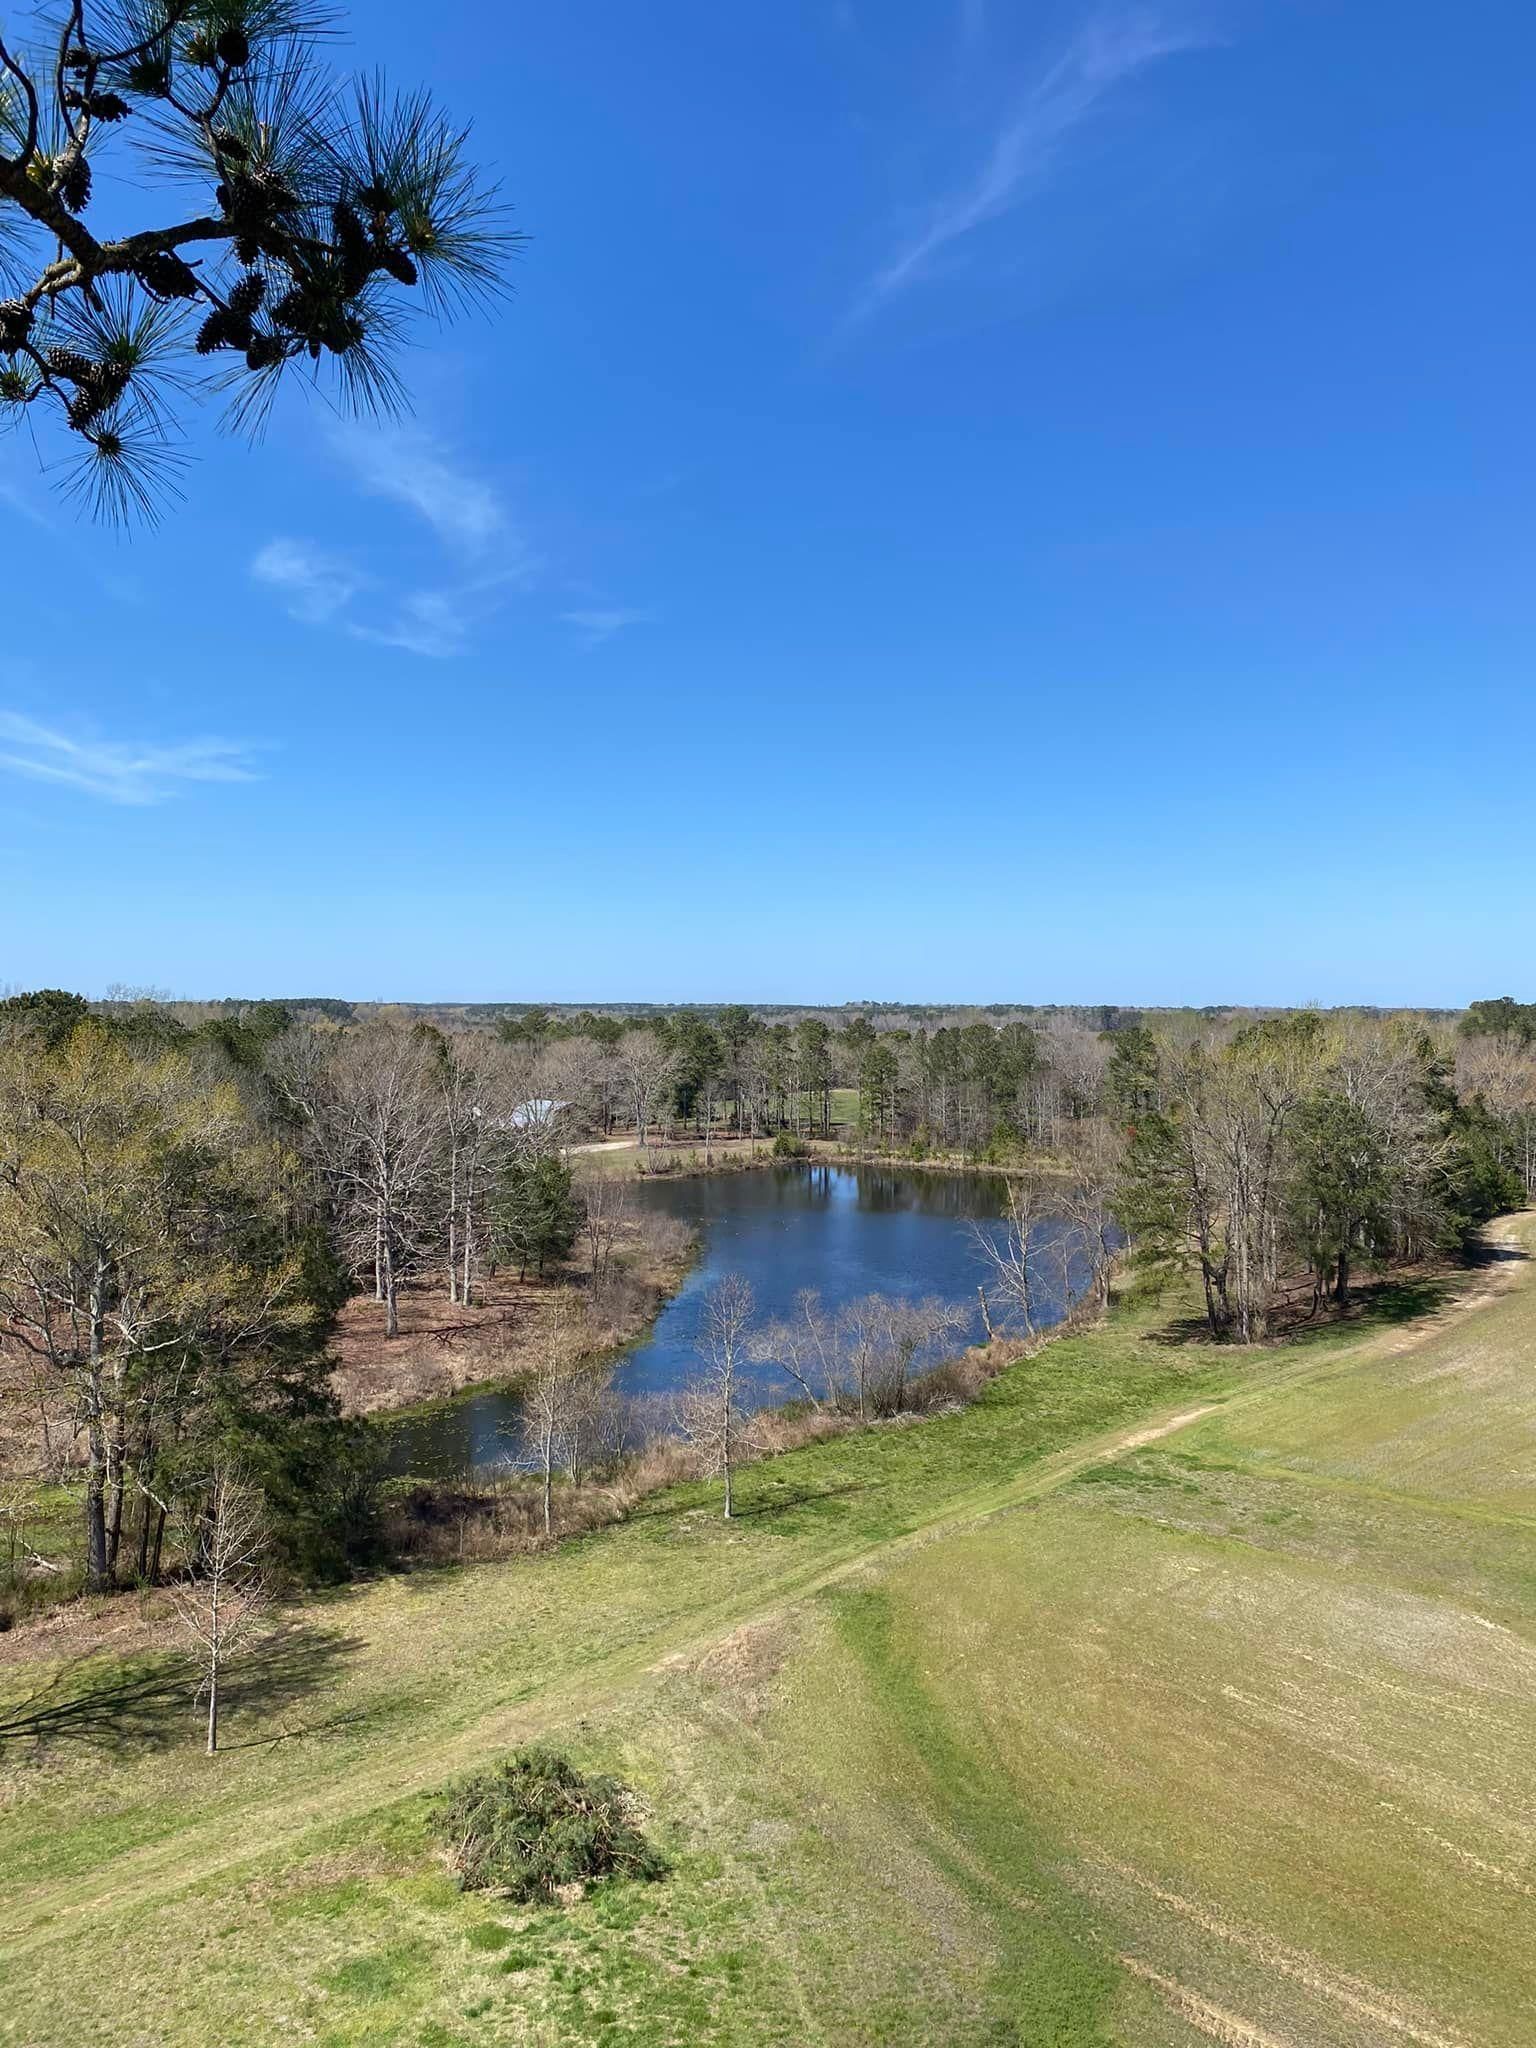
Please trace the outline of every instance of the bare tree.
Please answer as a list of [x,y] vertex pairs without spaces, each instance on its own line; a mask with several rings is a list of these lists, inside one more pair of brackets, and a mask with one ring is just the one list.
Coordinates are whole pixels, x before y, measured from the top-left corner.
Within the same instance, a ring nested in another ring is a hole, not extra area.
[[441,1040],[436,1079],[440,1097],[439,1141],[445,1155],[440,1171],[449,1300],[473,1306],[482,1248],[488,1237],[483,1214],[489,1189],[508,1152],[518,1148],[524,1134],[512,1114],[523,1100],[526,1062],[516,1059],[509,1048],[483,1037],[462,1034]]
[[815,1408],[821,1409],[824,1399],[836,1394],[839,1380],[839,1343],[836,1319],[824,1309],[818,1291],[806,1288],[797,1294],[794,1315],[759,1331],[749,1343],[752,1360],[785,1372]]
[[642,1151],[648,1148],[648,1132],[658,1104],[676,1072],[675,1056],[652,1031],[627,1032],[615,1060]]
[[218,1746],[221,1688],[227,1668],[244,1648],[272,1603],[265,1567],[268,1528],[263,1498],[235,1467],[225,1465],[215,1471],[200,1518],[188,1537],[196,1555],[193,1578],[174,1595],[178,1618],[196,1646],[201,1668],[198,1698],[207,1698],[207,1754],[214,1755]]
[[1074,1141],[1071,1146],[1072,1178],[1061,1193],[1061,1209],[1078,1237],[1080,1252],[1088,1267],[1087,1283],[1100,1314],[1109,1308],[1111,1271],[1120,1240],[1112,1203],[1113,1191],[1120,1172],[1125,1146],[1119,1129],[1102,1116],[1074,1126]]
[[554,1472],[564,1463],[574,1463],[579,1455],[570,1448],[580,1431],[584,1408],[589,1404],[590,1390],[584,1383],[583,1353],[591,1339],[585,1306],[575,1293],[567,1289],[549,1300],[534,1343],[532,1362],[524,1381],[519,1432],[524,1455],[542,1477],[542,1525],[547,1538],[553,1531],[552,1498]]
[[965,1307],[933,1297],[915,1301],[897,1296],[871,1296],[865,1304],[865,1324],[874,1338],[876,1371],[874,1390],[879,1408],[885,1413],[900,1413],[905,1409],[909,1384],[916,1364],[933,1360],[943,1342],[963,1332],[970,1318]]
[[578,1183],[578,1192],[584,1206],[584,1224],[594,1295],[600,1297],[606,1292],[613,1277],[616,1250],[630,1219],[631,1202],[627,1183],[615,1177],[594,1174]]
[[427,1233],[424,1209],[441,1143],[443,1105],[430,1041],[416,1033],[383,1023],[344,1035],[322,1078],[318,1098],[310,1106],[327,1171],[337,1189],[353,1261],[363,1271],[372,1266],[375,1298],[385,1304],[387,1337],[399,1334],[398,1284],[419,1258]]
[[837,1315],[835,1329],[838,1364],[838,1381],[841,1397],[854,1399],[861,1422],[868,1419],[872,1401],[877,1396],[881,1367],[881,1296],[872,1295],[844,1305]]
[[575,1133],[602,1128],[605,1063],[597,1046],[589,1039],[577,1037],[557,1040],[540,1053],[534,1065],[532,1094],[561,1107],[555,1129],[561,1144],[568,1143]]
[[708,1293],[703,1300],[697,1349],[701,1370],[679,1396],[677,1415],[680,1431],[699,1453],[706,1472],[723,1479],[723,1515],[727,1520],[733,1516],[733,1476],[745,1431],[741,1404],[754,1300],[750,1283],[740,1274],[726,1274]]
[[1035,1175],[1016,1176],[1008,1182],[1008,1206],[1000,1225],[973,1222],[972,1233],[977,1252],[990,1270],[990,1286],[1021,1326],[1027,1339],[1036,1333],[1041,1231],[1047,1223],[1060,1214],[1059,1195],[1043,1180]]

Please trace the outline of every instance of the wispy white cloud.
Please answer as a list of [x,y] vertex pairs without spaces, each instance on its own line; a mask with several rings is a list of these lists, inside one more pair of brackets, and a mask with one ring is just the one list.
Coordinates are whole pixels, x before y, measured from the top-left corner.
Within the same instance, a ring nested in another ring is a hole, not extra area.
[[[981,171],[968,183],[931,208],[923,226],[904,241],[868,282],[853,314],[863,317],[930,274],[936,259],[983,226],[1006,215],[1044,188],[1072,137],[1088,123],[1111,94],[1149,66],[1180,53],[1210,45],[1210,36],[1145,7],[1101,16],[1080,31],[1058,58],[1035,79],[995,138]],[[966,9],[971,23],[983,25],[980,7]]]
[[528,591],[539,583],[544,567],[495,488],[435,437],[416,427],[339,426],[330,437],[333,450],[361,491],[406,508],[429,526],[452,557],[452,569],[437,581],[412,583],[306,541],[282,536],[266,544],[252,563],[252,576],[281,595],[290,614],[308,625],[333,628],[357,639],[437,660],[468,652],[476,631],[517,591]]
[[538,563],[524,535],[511,518],[498,491],[434,438],[418,428],[351,425],[337,430],[333,444],[362,490],[407,507],[429,525],[446,545],[481,558],[494,554],[508,573],[532,580]]
[[654,623],[655,613],[647,609],[614,606],[572,610],[561,614],[562,623],[575,628],[587,649],[597,648],[632,626]]
[[40,782],[72,788],[119,805],[148,805],[159,803],[187,784],[248,782],[256,779],[248,745],[206,737],[170,745],[73,737],[15,712],[0,711],[0,769]]
[[349,629],[355,637],[431,659],[449,658],[464,652],[473,629],[480,623],[483,611],[474,591],[422,590],[406,594],[390,616],[379,623],[351,622]]
[[450,585],[385,593],[382,579],[306,540],[279,537],[266,545],[250,565],[254,579],[279,593],[290,615],[305,625],[339,630],[354,638],[432,658],[445,658],[466,652],[474,632],[498,607],[517,577],[495,568],[462,577]]
[[308,542],[279,537],[266,545],[250,564],[254,579],[280,592],[291,615],[304,623],[319,625],[332,621],[365,586],[367,580],[353,564]]

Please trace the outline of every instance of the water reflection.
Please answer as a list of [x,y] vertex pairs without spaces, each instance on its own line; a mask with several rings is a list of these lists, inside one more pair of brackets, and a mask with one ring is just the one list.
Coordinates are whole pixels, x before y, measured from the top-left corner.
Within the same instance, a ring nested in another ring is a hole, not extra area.
[[[760,1322],[788,1319],[802,1290],[814,1289],[830,1311],[876,1292],[914,1299],[936,1296],[964,1311],[955,1349],[984,1336],[978,1289],[988,1276],[974,1230],[1000,1230],[1007,1186],[999,1176],[816,1165],[638,1183],[638,1205],[681,1219],[701,1234],[701,1255],[681,1290],[619,1368],[618,1387],[633,1397],[661,1397],[674,1391],[694,1368],[701,1296],[726,1272],[741,1273],[752,1285]],[[493,1388],[450,1402],[390,1426],[393,1470],[449,1476],[494,1464],[506,1456],[518,1409],[513,1395]],[[1044,1249],[1054,1233],[1049,1226],[1037,1234],[1042,1250],[1037,1321],[1054,1322],[1087,1281],[1086,1262],[1074,1261],[1065,1275]],[[757,1387],[761,1401],[785,1400],[794,1389],[769,1371]]]

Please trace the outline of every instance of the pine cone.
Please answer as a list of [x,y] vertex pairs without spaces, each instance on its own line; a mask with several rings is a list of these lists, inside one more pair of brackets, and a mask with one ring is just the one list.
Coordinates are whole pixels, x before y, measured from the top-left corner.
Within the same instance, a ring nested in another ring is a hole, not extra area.
[[59,195],[71,211],[78,214],[87,206],[91,194],[92,178],[90,166],[84,155],[72,157],[64,166],[58,185]]
[[418,283],[419,277],[417,266],[409,254],[401,248],[390,246],[378,251],[378,261],[381,267],[404,286],[413,287]]
[[223,308],[215,308],[202,323],[195,338],[194,347],[198,355],[209,355],[229,344],[229,316]]
[[221,62],[232,69],[242,68],[249,62],[251,53],[249,39],[245,31],[237,26],[224,31],[215,42],[215,53]]
[[265,278],[259,271],[251,270],[234,285],[227,296],[230,312],[246,318],[255,313],[261,305],[265,290]]
[[0,351],[11,352],[20,347],[30,333],[34,318],[33,310],[23,300],[13,299],[0,303]]
[[295,195],[283,173],[271,165],[258,165],[249,175],[249,184],[267,209],[272,210],[294,203]]
[[282,338],[273,333],[259,332],[254,337],[246,353],[247,367],[254,372],[265,370],[283,360],[285,351]]
[[198,288],[195,273],[175,252],[165,251],[149,255],[138,267],[137,274],[142,284],[159,298],[168,300],[187,299],[195,296]]
[[129,103],[117,94],[108,92],[92,94],[85,102],[86,108],[92,117],[104,123],[115,123],[127,117],[131,110]]
[[55,379],[79,383],[88,381],[98,367],[91,359],[76,351],[56,345],[44,350],[43,361],[49,373]]
[[355,316],[349,314],[340,316],[329,323],[325,335],[325,344],[333,353],[342,354],[358,344],[364,339],[365,329],[362,321]]
[[78,430],[91,424],[107,410],[111,402],[103,389],[94,384],[88,384],[80,387],[67,407],[67,419],[71,428]]
[[303,332],[310,323],[312,311],[309,299],[303,291],[296,287],[283,295],[271,310],[273,319],[282,326],[296,332]]
[[250,152],[244,141],[226,128],[213,131],[212,140],[218,154],[233,163],[244,164],[248,162]]

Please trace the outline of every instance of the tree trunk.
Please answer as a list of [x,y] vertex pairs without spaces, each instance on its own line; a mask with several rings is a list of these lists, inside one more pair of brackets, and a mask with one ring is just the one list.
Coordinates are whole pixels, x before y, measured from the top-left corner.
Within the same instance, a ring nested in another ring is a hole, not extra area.
[[123,1411],[123,1397],[119,1378],[115,1396],[117,1410],[108,1447],[110,1504],[107,1517],[106,1536],[106,1567],[109,1580],[116,1583],[125,1501],[126,1457],[126,1421]]
[[1350,1263],[1348,1247],[1343,1247],[1339,1252],[1337,1262],[1337,1275],[1334,1296],[1336,1305],[1341,1309],[1347,1305],[1349,1293],[1350,1277]]
[[99,1261],[90,1300],[89,1363],[87,1429],[89,1465],[85,1505],[87,1587],[93,1591],[105,1590],[111,1581],[108,1568],[105,1494],[108,1456],[102,1409],[102,1379],[104,1344],[106,1267]]
[[392,1246],[387,1231],[383,1239],[383,1269],[384,1297],[386,1305],[386,1336],[391,1339],[399,1335],[398,1293]]
[[450,1185],[448,1205],[448,1284],[450,1304],[458,1302],[458,1244],[457,1239],[459,1204],[458,1190],[459,1178],[459,1146],[455,1137],[450,1150]]
[[210,1659],[209,1678],[209,1701],[207,1727],[206,1753],[211,1756],[217,1752],[219,1715],[219,1660],[216,1650]]
[[141,1513],[136,1555],[135,1576],[141,1585],[147,1581],[152,1506],[149,1496],[146,1492],[141,1498]]

